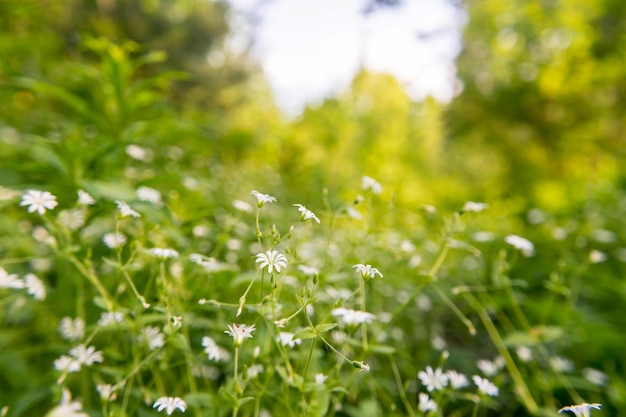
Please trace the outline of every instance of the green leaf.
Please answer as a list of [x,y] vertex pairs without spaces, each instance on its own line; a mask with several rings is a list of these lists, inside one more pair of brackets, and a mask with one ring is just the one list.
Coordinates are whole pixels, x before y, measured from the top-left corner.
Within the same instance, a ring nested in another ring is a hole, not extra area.
[[322,334],[327,332],[337,327],[337,324],[335,323],[327,323],[325,324],[321,324],[317,326],[316,325],[316,330],[317,334]]
[[301,330],[294,334],[295,335],[291,338],[294,340],[303,339],[309,339],[317,337],[317,333],[313,330],[309,328],[306,328]]

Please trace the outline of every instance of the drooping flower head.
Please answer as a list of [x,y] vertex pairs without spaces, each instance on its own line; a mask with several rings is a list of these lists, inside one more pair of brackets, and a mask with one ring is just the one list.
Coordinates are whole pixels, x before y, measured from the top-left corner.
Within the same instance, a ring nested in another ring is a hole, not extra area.
[[47,191],[29,190],[22,196],[22,200],[19,206],[28,206],[28,212],[31,213],[36,212],[41,215],[45,214],[46,210],[53,210],[58,204],[56,196]]
[[591,413],[591,409],[594,408],[600,410],[602,405],[598,403],[588,404],[590,403],[581,403],[583,404],[576,405],[566,406],[560,409],[558,413],[562,413],[564,411],[569,411],[575,414],[576,417],[590,417]]
[[298,211],[300,212],[300,220],[304,222],[304,221],[312,219],[317,223],[320,224],[320,221],[318,217],[311,211],[307,209],[304,205],[298,204],[293,204],[294,207],[298,207]]
[[233,324],[228,326],[228,330],[225,331],[225,333],[233,337],[235,347],[241,346],[243,342],[246,338],[251,338],[253,337],[252,333],[255,329],[255,325],[248,326],[244,324]]
[[260,269],[267,268],[268,273],[272,273],[275,269],[279,274],[282,268],[286,268],[288,263],[287,259],[284,255],[277,251],[271,250],[256,255],[256,263],[259,263]]
[[161,397],[157,399],[152,408],[157,408],[158,413],[165,410],[167,415],[170,415],[177,409],[184,413],[186,409],[187,405],[185,401],[178,397]]

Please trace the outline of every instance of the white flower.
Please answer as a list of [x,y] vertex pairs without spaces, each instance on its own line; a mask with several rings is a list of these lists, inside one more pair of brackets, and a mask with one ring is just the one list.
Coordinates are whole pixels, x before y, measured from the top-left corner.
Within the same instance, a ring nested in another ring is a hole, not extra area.
[[100,351],[96,351],[94,346],[86,347],[81,344],[71,349],[69,353],[73,357],[82,365],[90,366],[94,363],[99,363],[103,362],[103,353]]
[[590,252],[589,257],[590,262],[595,264],[596,263],[600,263],[606,261],[608,258],[607,254],[601,251],[595,249]]
[[469,383],[467,377],[463,374],[456,372],[458,371],[452,370],[450,370],[446,372],[450,385],[453,389],[460,389],[468,385]]
[[130,207],[128,204],[122,201],[117,200],[116,203],[117,206],[121,216],[123,218],[131,216],[137,218],[141,217],[141,215]]
[[318,384],[324,384],[328,376],[325,375],[321,373],[317,373],[315,376],[315,383]]
[[572,361],[566,358],[558,356],[550,357],[550,364],[553,369],[559,372],[570,372],[574,370],[574,365]]
[[0,288],[20,289],[24,288],[25,284],[18,276],[17,274],[9,274],[4,268],[0,267]]
[[358,369],[359,369],[360,372],[370,372],[370,365],[365,363],[361,361],[353,361],[352,364],[352,366]]
[[532,350],[529,348],[525,346],[520,346],[516,348],[516,353],[519,359],[523,362],[528,362],[532,360]]
[[94,205],[96,202],[94,198],[88,193],[83,190],[79,190],[77,191],[78,197],[78,204],[81,205]]
[[35,299],[40,301],[46,299],[46,291],[45,287],[43,283],[35,274],[29,273],[24,278],[25,286],[28,293],[32,295]]
[[106,246],[112,249],[118,248],[124,245],[127,241],[126,236],[121,233],[117,232],[115,233],[108,233],[103,236],[103,241]]
[[69,317],[65,317],[61,319],[59,330],[62,337],[67,340],[72,341],[83,339],[85,331],[85,321],[81,318],[72,319]]
[[167,415],[171,415],[174,410],[177,409],[184,413],[186,409],[187,405],[184,400],[178,397],[161,397],[154,403],[153,408],[157,408],[157,411],[160,412],[165,409]]
[[179,254],[176,250],[168,248],[152,248],[148,251],[152,254],[162,260],[172,258],[178,258]]
[[382,185],[372,178],[367,176],[363,176],[362,179],[362,185],[361,187],[363,191],[370,191],[374,194],[379,195],[381,194],[383,189]]
[[208,356],[209,360],[219,361],[221,358],[221,352],[219,347],[211,337],[206,336],[202,338],[202,346],[205,347],[204,351]]
[[288,346],[292,348],[296,346],[301,344],[301,339],[293,339],[294,334],[289,332],[280,332],[277,337],[277,342],[284,346]]
[[246,338],[253,338],[252,333],[255,329],[255,325],[248,326],[244,324],[234,324],[228,325],[228,329],[225,333],[233,337],[235,347],[241,346],[243,342]]
[[356,272],[361,274],[362,278],[367,279],[373,278],[377,275],[378,275],[382,278],[383,278],[383,274],[376,268],[375,268],[368,264],[367,265],[361,264],[352,265],[354,269],[355,267]]
[[234,208],[240,211],[249,213],[253,211],[253,210],[252,206],[248,203],[244,201],[238,200],[233,200],[232,204]]
[[100,395],[101,399],[106,401],[110,401],[114,400],[117,395],[115,392],[116,388],[110,384],[99,384],[95,387]]
[[62,355],[62,356],[54,361],[54,368],[59,371],[64,372],[71,373],[80,371],[81,367],[81,363],[76,359],[66,355]]
[[264,368],[262,364],[255,364],[248,367],[246,372],[247,374],[248,379],[256,378],[258,375],[264,371]]
[[82,408],[82,403],[75,401],[71,401],[71,394],[65,387],[62,392],[62,397],[59,405],[55,407],[46,414],[45,417],[89,417],[89,415],[85,413],[81,412]]
[[463,212],[480,212],[488,208],[489,206],[487,203],[469,201],[464,204],[464,205],[462,209]]
[[72,210],[64,210],[59,213],[58,218],[58,222],[63,226],[73,231],[77,230],[85,224],[85,212],[80,209],[74,209]]
[[498,365],[500,364],[495,361],[490,361],[485,359],[481,359],[476,362],[476,366],[481,370],[481,372],[487,376],[491,377],[497,374],[501,367]]
[[259,193],[258,191],[254,190],[250,192],[252,193],[251,194],[255,196],[257,200],[257,205],[259,208],[264,206],[267,203],[276,202],[276,198],[272,196],[265,194]]
[[593,384],[597,385],[602,386],[606,384],[608,380],[608,375],[603,372],[596,369],[590,368],[584,368],[582,371],[583,377]]
[[482,378],[475,374],[472,378],[474,382],[477,386],[479,390],[483,393],[493,397],[497,396],[499,392],[498,388],[486,378]]
[[524,256],[529,257],[534,254],[534,245],[528,240],[522,237],[516,235],[510,234],[505,237],[505,242],[516,248],[520,250]]
[[559,412],[560,413],[564,411],[569,411],[575,414],[576,417],[590,417],[591,413],[591,409],[594,408],[600,410],[602,405],[598,403],[588,404],[590,403],[581,403],[583,404],[567,406],[560,409]]
[[419,402],[418,409],[424,413],[428,411],[433,411],[437,409],[436,403],[430,398],[428,394],[424,393],[420,393],[419,396]]
[[282,254],[276,251],[272,250],[264,253],[260,253],[256,255],[256,263],[260,263],[260,269],[267,267],[268,273],[272,273],[274,269],[280,274],[281,268],[287,268],[287,258]]
[[357,325],[363,323],[371,323],[376,317],[376,316],[368,312],[354,310],[341,307],[333,310],[332,314],[333,316],[341,318],[343,322],[347,325]]
[[151,151],[137,145],[131,144],[125,147],[127,155],[136,160],[148,162],[152,159],[152,153]]
[[172,325],[176,328],[178,328],[182,327],[182,321],[183,317],[179,315],[180,316],[175,316],[171,317],[172,321]]
[[309,276],[314,276],[319,274],[319,270],[317,268],[305,265],[299,265],[297,268],[306,275]]
[[441,368],[437,368],[434,372],[430,366],[427,366],[426,371],[427,372],[421,371],[418,374],[418,378],[430,393],[434,390],[440,390],[447,386],[448,382],[448,376],[442,372]]
[[159,328],[152,326],[148,326],[143,328],[142,327],[140,338],[142,340],[147,344],[150,350],[155,350],[165,345],[164,335],[165,334],[161,333]]
[[293,204],[294,207],[298,207],[298,211],[300,212],[300,219],[301,221],[305,221],[311,219],[313,219],[316,223],[320,224],[320,220],[319,219],[313,212],[309,210],[304,206],[300,204]]
[[144,186],[140,186],[136,191],[136,195],[139,200],[149,202],[158,205],[162,204],[162,200],[160,192],[158,190],[148,187]]
[[121,323],[124,321],[124,314],[120,312],[102,312],[98,324],[100,326],[106,326]]
[[56,197],[49,192],[45,191],[34,190],[30,190],[22,196],[22,200],[19,206],[28,206],[28,212],[31,213],[36,211],[41,215],[45,214],[46,210],[53,210],[58,204]]

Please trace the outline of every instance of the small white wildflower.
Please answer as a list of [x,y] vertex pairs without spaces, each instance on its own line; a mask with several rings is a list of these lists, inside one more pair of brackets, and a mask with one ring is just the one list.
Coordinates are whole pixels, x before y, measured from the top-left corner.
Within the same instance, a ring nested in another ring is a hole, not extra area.
[[315,376],[315,383],[320,385],[324,384],[328,377],[322,373],[317,373]]
[[157,408],[158,413],[165,410],[167,415],[170,415],[177,409],[184,413],[186,409],[187,405],[185,401],[178,397],[161,397],[157,399],[152,408]]
[[36,300],[43,301],[46,297],[46,291],[45,287],[43,283],[35,274],[29,273],[24,278],[25,285],[27,292],[33,296]]
[[262,194],[255,190],[251,191],[251,194],[255,196],[257,200],[257,205],[259,208],[264,206],[267,203],[276,202],[276,198],[267,194]]
[[355,220],[361,220],[363,217],[361,213],[356,209],[353,207],[349,207],[345,209],[349,217]]
[[510,234],[505,237],[505,241],[512,246],[520,250],[524,256],[529,257],[534,254],[534,245],[528,240],[522,237],[516,235]]
[[570,372],[574,370],[574,363],[570,360],[566,358],[558,356],[550,357],[550,364],[553,369],[558,372]]
[[100,351],[96,351],[95,347],[91,346],[87,347],[81,344],[71,349],[69,353],[74,358],[82,365],[90,366],[94,363],[99,363],[103,362],[103,353]]
[[577,405],[573,405],[564,407],[559,410],[559,413],[562,413],[564,411],[569,411],[575,414],[576,417],[590,417],[592,408],[599,410],[601,409],[601,404],[597,403],[590,404],[588,403],[584,403]]
[[370,191],[374,194],[379,195],[382,193],[383,188],[381,184],[371,177],[365,176],[362,177],[362,182],[361,189],[364,191]]
[[206,336],[202,338],[202,346],[205,347],[204,351],[208,356],[209,360],[219,361],[221,358],[219,346],[215,342],[211,337]]
[[516,350],[517,357],[523,362],[530,362],[532,359],[532,350],[529,348],[525,346],[518,346]]
[[277,337],[277,342],[284,346],[288,346],[291,348],[301,344],[301,339],[293,339],[294,334],[289,332],[280,332]]
[[460,389],[469,385],[467,377],[463,373],[459,373],[455,370],[450,370],[446,372],[450,385],[454,389]]
[[173,258],[178,258],[179,254],[176,250],[168,248],[152,248],[148,250],[151,254],[162,260]]
[[300,265],[296,268],[299,270],[307,276],[315,276],[319,274],[319,270],[317,268],[305,265]]
[[136,195],[138,199],[142,201],[146,201],[152,203],[156,205],[162,205],[162,198],[160,193],[158,190],[148,187],[144,186],[140,186],[136,191]]
[[244,212],[249,213],[253,211],[253,207],[248,203],[244,201],[240,200],[234,200],[232,203],[233,207],[237,210]]
[[180,316],[174,316],[170,319],[172,319],[172,324],[175,328],[179,328],[182,327],[182,321],[183,317],[179,315]]
[[476,362],[476,366],[480,369],[483,374],[487,376],[492,377],[497,374],[500,368],[496,362],[484,359],[481,359]]
[[358,369],[362,372],[370,372],[370,365],[365,363],[361,361],[353,361],[352,364],[352,366]]
[[279,274],[282,268],[287,268],[287,258],[282,254],[276,251],[272,250],[256,255],[256,263],[260,263],[259,267],[262,269],[267,268],[268,273],[272,273],[275,269]]
[[376,275],[378,275],[382,278],[383,278],[383,274],[376,268],[375,268],[368,264],[367,265],[361,264],[357,264],[352,266],[355,270],[356,272],[360,274],[363,279],[366,279],[375,278]]
[[105,401],[112,401],[116,398],[115,389],[116,389],[113,385],[109,384],[99,384],[95,387],[100,395],[101,399]]
[[82,403],[75,401],[71,401],[71,394],[65,387],[62,392],[62,397],[59,405],[55,407],[46,414],[45,417],[89,417],[89,415],[82,412]]
[[435,402],[430,398],[428,394],[424,393],[420,393],[419,396],[419,402],[418,409],[424,413],[428,411],[433,411],[437,409],[437,406]]
[[471,377],[481,393],[494,397],[498,395],[499,389],[492,383],[488,379],[475,375]]
[[121,233],[117,232],[115,233],[108,233],[103,236],[103,241],[105,245],[111,249],[116,249],[126,244],[127,240],[126,236]]
[[371,323],[376,317],[376,316],[368,312],[354,310],[341,307],[333,310],[332,315],[340,318],[347,325],[357,325],[363,323]]
[[9,274],[4,268],[0,267],[0,288],[15,289],[21,289],[25,287],[25,284],[23,280],[21,280],[17,274]]
[[234,324],[228,325],[228,329],[225,333],[233,337],[234,341],[234,346],[237,347],[241,346],[243,342],[246,338],[253,338],[252,333],[255,329],[255,325],[248,326],[244,324]]
[[485,203],[479,202],[467,201],[464,205],[462,209],[463,212],[479,212],[483,211],[489,207],[489,205]]
[[601,386],[605,385],[608,381],[608,375],[603,372],[596,369],[590,368],[584,368],[582,371],[583,377],[593,384]]
[[264,369],[263,365],[259,364],[255,364],[248,367],[246,372],[249,380],[257,377],[258,375],[264,371]]
[[607,254],[601,251],[597,250],[592,250],[589,255],[589,261],[594,264],[596,263],[600,263],[606,261],[608,258]]
[[58,218],[58,222],[63,226],[72,231],[78,230],[80,228],[85,224],[85,212],[80,209],[75,209],[71,210],[64,210],[59,213]]
[[97,202],[95,200],[90,194],[85,191],[81,189],[77,191],[78,199],[78,204],[81,205],[87,206],[88,205],[93,205]]
[[305,221],[311,219],[313,219],[316,223],[320,224],[320,220],[319,219],[313,212],[309,210],[304,206],[300,204],[293,204],[293,206],[298,208],[298,210],[300,213],[300,220],[304,222]]
[[73,319],[69,317],[65,317],[61,319],[59,329],[61,336],[65,339],[71,341],[81,340],[84,336],[85,330],[85,323],[83,319],[79,318]]
[[477,231],[479,232],[475,232],[472,236],[472,239],[477,242],[490,242],[494,240],[495,236],[492,232],[484,231]]
[[104,312],[100,314],[100,318],[97,324],[100,326],[104,326],[113,325],[124,322],[124,314],[120,312]]
[[47,191],[29,190],[22,196],[22,200],[19,206],[28,206],[28,212],[31,213],[36,212],[41,215],[45,214],[46,210],[53,210],[58,204],[56,196]]
[[117,200],[116,203],[117,206],[119,211],[122,218],[129,217],[129,216],[137,218],[141,217],[141,216],[138,212],[134,210],[126,203],[122,201]]
[[155,350],[165,345],[164,335],[159,328],[152,326],[148,326],[143,328],[142,327],[140,338],[143,342],[147,344],[150,350]]
[[125,147],[127,155],[136,160],[148,162],[152,159],[152,153],[151,151],[137,145],[131,144]]
[[54,361],[54,368],[59,371],[66,373],[72,373],[80,371],[81,367],[81,363],[76,359],[66,355],[62,355],[62,356]]
[[442,372],[441,368],[437,368],[434,372],[430,366],[427,366],[426,371],[422,371],[418,372],[418,377],[424,386],[426,387],[427,391],[431,392],[434,390],[440,390],[447,386],[448,382],[448,376]]

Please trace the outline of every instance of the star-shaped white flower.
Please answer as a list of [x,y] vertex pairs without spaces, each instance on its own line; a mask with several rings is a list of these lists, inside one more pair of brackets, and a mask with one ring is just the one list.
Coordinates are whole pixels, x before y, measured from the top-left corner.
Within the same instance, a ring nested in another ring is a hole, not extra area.
[[46,210],[51,210],[55,208],[58,204],[56,197],[47,191],[29,190],[22,196],[22,200],[19,206],[28,206],[28,212],[31,213],[36,212],[41,215],[45,214]]
[[304,205],[298,204],[293,204],[294,207],[298,207],[298,211],[300,212],[300,220],[304,222],[304,221],[312,219],[317,223],[320,224],[320,221],[318,217],[311,211],[307,209]]
[[432,367],[427,366],[425,372],[421,370],[418,374],[418,378],[430,393],[434,390],[440,390],[447,386],[448,382],[448,376],[439,368],[433,371]]
[[494,397],[499,394],[499,389],[492,383],[488,379],[475,375],[471,377],[481,393]]
[[260,269],[267,268],[268,273],[272,273],[275,269],[279,274],[282,268],[287,268],[287,259],[284,255],[277,251],[271,250],[256,255],[256,263],[260,263]]
[[185,401],[178,397],[161,397],[157,399],[152,408],[157,408],[158,413],[165,410],[167,415],[171,415],[175,409],[179,409],[180,411],[184,413],[186,409],[187,405]]
[[594,408],[600,410],[602,405],[598,403],[591,403],[593,404],[585,403],[581,404],[577,405],[566,406],[560,409],[559,412],[560,413],[564,411],[569,411],[575,414],[576,417],[590,417],[591,413],[591,409]]
[[257,200],[257,205],[259,208],[264,206],[267,203],[276,202],[276,198],[267,194],[263,194],[255,190],[251,191],[251,194],[255,196]]
[[251,338],[253,337],[252,333],[255,329],[255,325],[248,326],[244,324],[234,324],[228,325],[228,329],[225,333],[233,337],[235,347],[241,346],[243,342],[246,338]]
[[373,278],[377,275],[378,275],[382,278],[383,278],[383,274],[376,268],[375,268],[368,264],[367,265],[361,264],[355,264],[357,265],[353,265],[353,267],[357,273],[361,274],[362,278],[367,279]]
[[524,256],[529,257],[534,254],[534,246],[529,240],[514,234],[510,234],[505,237],[505,242],[516,248],[520,250]]

